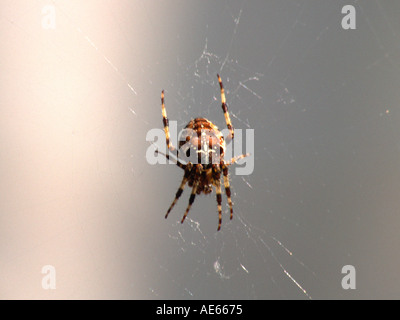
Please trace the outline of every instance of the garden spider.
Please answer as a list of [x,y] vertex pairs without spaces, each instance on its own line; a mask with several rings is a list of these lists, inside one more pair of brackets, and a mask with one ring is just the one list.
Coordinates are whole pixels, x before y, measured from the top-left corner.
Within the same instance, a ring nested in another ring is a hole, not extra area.
[[[222,134],[212,122],[204,118],[195,118],[188,123],[183,134],[186,134],[184,141],[179,141],[179,148],[189,157],[192,150],[192,155],[197,155],[198,162],[193,163],[190,161],[185,164],[182,163],[176,154],[177,160],[176,165],[184,170],[184,176],[174,199],[165,216],[166,219],[180,197],[187,182],[192,189],[187,208],[181,222],[183,223],[195,199],[196,194],[204,193],[208,194],[212,192],[212,186],[215,186],[219,218],[218,231],[220,230],[222,221],[221,204],[222,200],[221,193],[221,172],[223,176],[225,191],[230,210],[230,220],[233,216],[233,210],[229,180],[228,175],[228,167],[237,161],[249,155],[245,154],[232,158],[227,164],[224,160],[224,153],[226,145],[225,140]],[[231,141],[234,136],[234,131],[227,108],[223,84],[219,75],[217,74],[220,87],[222,107],[229,133],[226,141]],[[164,89],[161,94],[162,115],[167,147],[172,153],[177,151],[170,141],[169,124],[164,102]],[[163,155],[168,159],[170,159],[169,155]]]

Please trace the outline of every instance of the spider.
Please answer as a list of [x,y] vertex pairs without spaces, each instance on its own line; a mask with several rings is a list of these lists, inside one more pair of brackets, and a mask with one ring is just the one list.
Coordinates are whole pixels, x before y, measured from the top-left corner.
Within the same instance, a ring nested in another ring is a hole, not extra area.
[[[166,219],[182,194],[187,183],[192,189],[187,208],[181,221],[183,223],[195,199],[196,194],[204,193],[208,194],[212,192],[212,185],[216,190],[216,197],[219,221],[217,230],[221,230],[222,215],[221,202],[222,204],[221,187],[221,172],[223,177],[225,191],[230,210],[230,220],[233,216],[233,207],[231,197],[231,193],[228,175],[228,167],[237,161],[249,155],[245,154],[232,158],[229,162],[224,162],[224,153],[226,145],[225,139],[217,126],[210,121],[204,118],[195,118],[188,123],[183,132],[185,139],[180,139],[179,148],[188,156],[193,155],[197,155],[197,162],[192,163],[191,160],[185,164],[180,161],[177,156],[176,166],[184,170],[184,175],[176,195],[165,216]],[[223,85],[220,77],[217,73],[220,88],[222,108],[229,134],[226,140],[228,142],[232,140],[234,136],[234,131],[228,111]],[[177,150],[170,141],[169,124],[165,107],[163,90],[161,94],[161,101],[163,121],[167,147],[173,154]],[[169,161],[169,155],[163,154]]]

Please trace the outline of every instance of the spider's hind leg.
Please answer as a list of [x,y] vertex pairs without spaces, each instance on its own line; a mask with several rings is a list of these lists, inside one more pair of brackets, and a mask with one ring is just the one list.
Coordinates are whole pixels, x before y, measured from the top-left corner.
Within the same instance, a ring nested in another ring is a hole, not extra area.
[[219,217],[218,227],[217,231],[219,231],[221,229],[222,219],[222,208],[221,204],[222,202],[221,189],[221,185],[219,181],[218,182],[216,185],[216,196],[218,212],[218,219]]
[[229,207],[230,209],[230,217],[231,221],[233,217],[233,206],[231,197],[231,193],[229,181],[228,172],[228,168],[225,164],[223,167],[223,169],[224,185]]
[[185,170],[185,174],[183,178],[180,186],[177,192],[176,193],[175,197],[167,212],[165,216],[166,219],[175,205],[182,194],[185,186],[188,180],[189,174],[190,174],[190,170]]
[[186,210],[184,215],[181,221],[182,224],[186,218],[187,215],[195,199],[198,184],[196,181],[194,185],[193,184],[192,192],[189,199],[189,203]]

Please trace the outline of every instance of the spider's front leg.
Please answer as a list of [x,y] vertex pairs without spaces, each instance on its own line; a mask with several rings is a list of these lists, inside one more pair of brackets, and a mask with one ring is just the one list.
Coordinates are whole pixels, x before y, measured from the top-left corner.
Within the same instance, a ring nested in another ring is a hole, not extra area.
[[226,162],[226,166],[229,166],[233,164],[242,159],[251,155],[250,153],[246,153],[248,154],[244,154],[237,156],[233,157],[227,164]]
[[158,154],[160,154],[166,157],[167,159],[167,160],[175,162],[176,165],[182,169],[185,170],[185,169],[187,165],[184,164],[179,161],[179,159],[176,160],[172,159],[171,158],[168,154],[165,154],[157,149],[156,151],[155,149],[155,153]]
[[164,131],[166,136],[166,140],[167,148],[173,152],[177,150],[176,149],[172,144],[170,141],[169,122],[166,111],[164,97],[164,90],[162,90],[161,95],[161,99],[162,113],[163,119]]
[[225,139],[227,143],[233,139],[234,137],[234,129],[232,125],[226,102],[225,92],[222,81],[218,73],[217,75],[220,87],[221,99],[222,107],[224,114],[227,126],[230,132],[229,136]]

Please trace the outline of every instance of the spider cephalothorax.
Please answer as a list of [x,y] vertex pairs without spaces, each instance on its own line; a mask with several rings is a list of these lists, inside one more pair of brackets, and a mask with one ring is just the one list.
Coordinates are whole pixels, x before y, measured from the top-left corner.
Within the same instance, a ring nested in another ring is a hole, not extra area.
[[[195,118],[189,122],[183,131],[179,144],[180,155],[176,154],[178,159],[176,164],[184,170],[184,176],[177,192],[175,198],[167,212],[165,218],[167,218],[170,212],[178,200],[182,193],[186,183],[192,188],[188,206],[181,221],[183,223],[194,201],[196,194],[204,193],[208,194],[212,192],[213,185],[216,190],[216,197],[219,217],[218,230],[221,228],[222,215],[221,202],[222,204],[221,187],[221,172],[223,176],[225,191],[230,209],[230,220],[233,216],[233,209],[228,174],[228,166],[248,155],[242,155],[232,158],[229,163],[224,161],[224,155],[226,143],[224,138],[218,127],[208,120],[204,118]],[[219,75],[217,75],[220,87],[222,106],[227,126],[230,132],[226,140],[232,140],[234,136],[234,131],[227,108],[223,84]],[[164,91],[162,91],[161,98],[163,121],[167,147],[172,152],[176,152],[175,147],[171,144],[170,139],[168,120],[164,100]],[[179,159],[185,158],[186,164],[182,163]],[[169,155],[165,156],[170,159]]]

